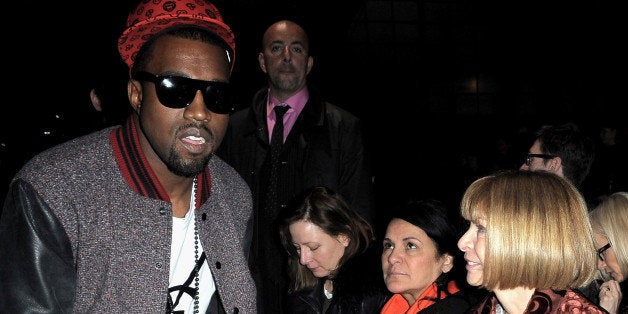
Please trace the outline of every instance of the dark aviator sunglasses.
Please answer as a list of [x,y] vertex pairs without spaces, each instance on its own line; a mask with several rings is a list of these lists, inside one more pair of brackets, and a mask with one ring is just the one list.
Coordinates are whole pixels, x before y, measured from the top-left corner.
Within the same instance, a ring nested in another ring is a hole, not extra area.
[[229,84],[225,82],[198,80],[179,76],[165,75],[157,75],[142,71],[138,71],[134,76],[134,80],[151,82],[155,84],[156,93],[159,100],[163,105],[169,108],[179,109],[184,108],[190,105],[196,95],[196,91],[200,90],[202,94],[205,105],[210,111],[220,114],[228,114],[233,112],[235,108],[229,98]]

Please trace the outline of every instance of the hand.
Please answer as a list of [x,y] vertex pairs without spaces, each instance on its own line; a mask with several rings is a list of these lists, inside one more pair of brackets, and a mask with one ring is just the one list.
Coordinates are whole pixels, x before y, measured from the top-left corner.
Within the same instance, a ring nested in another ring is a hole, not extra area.
[[622,293],[618,281],[614,280],[609,280],[600,285],[599,297],[600,301],[599,300],[600,306],[607,310],[611,314],[617,314],[619,305],[622,299]]

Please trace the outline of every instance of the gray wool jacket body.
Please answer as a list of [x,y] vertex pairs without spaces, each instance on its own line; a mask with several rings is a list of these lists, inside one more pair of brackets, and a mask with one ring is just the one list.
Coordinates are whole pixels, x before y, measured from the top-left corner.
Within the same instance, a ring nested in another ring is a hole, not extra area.
[[[0,225],[0,312],[9,313],[164,313],[169,282],[169,272],[172,232],[172,208],[171,203],[138,193],[129,186],[114,155],[109,128],[86,135],[44,151],[26,163],[13,180],[6,198]],[[200,238],[217,290],[209,311],[218,308],[228,313],[255,313],[256,291],[247,263],[251,234],[252,201],[249,188],[237,172],[217,156],[213,156],[208,165],[211,176],[211,197],[197,209],[196,216]]]

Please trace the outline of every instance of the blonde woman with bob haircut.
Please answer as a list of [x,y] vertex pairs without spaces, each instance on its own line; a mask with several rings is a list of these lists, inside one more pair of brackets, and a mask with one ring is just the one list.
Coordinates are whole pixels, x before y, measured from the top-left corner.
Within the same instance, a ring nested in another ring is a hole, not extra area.
[[466,189],[461,202],[461,214],[471,224],[458,242],[458,247],[464,252],[467,274],[466,278],[469,285],[483,287],[490,291],[484,300],[472,307],[468,313],[607,313],[575,289],[589,283],[594,277],[597,256],[586,204],[580,193],[569,181],[549,172],[517,170],[501,172],[478,179]]
[[599,304],[612,314],[619,313],[628,313],[628,303],[625,296],[628,283],[626,279],[628,275],[628,192],[616,192],[605,197],[589,214],[592,226],[598,254],[598,261],[597,266],[604,281],[600,286],[598,292]]

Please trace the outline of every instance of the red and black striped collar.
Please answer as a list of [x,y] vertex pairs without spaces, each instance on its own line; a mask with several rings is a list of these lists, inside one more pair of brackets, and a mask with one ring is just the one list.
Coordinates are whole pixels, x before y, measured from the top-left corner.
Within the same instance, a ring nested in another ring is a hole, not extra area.
[[[140,145],[136,123],[133,117],[129,117],[126,122],[122,127],[114,129],[110,134],[110,141],[112,145],[115,158],[119,168],[129,186],[139,194],[151,198],[170,202],[169,197],[156,175],[151,168]],[[200,193],[197,194],[196,205],[197,208],[206,201],[209,197],[211,189],[211,179],[209,167],[206,167],[205,171],[197,176]]]

